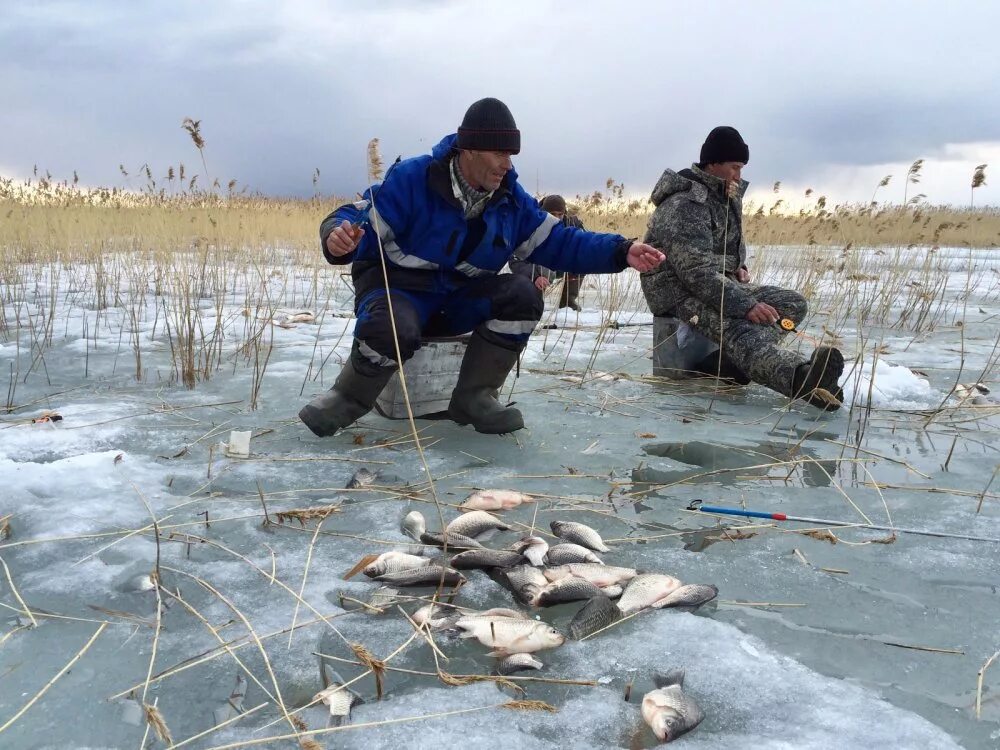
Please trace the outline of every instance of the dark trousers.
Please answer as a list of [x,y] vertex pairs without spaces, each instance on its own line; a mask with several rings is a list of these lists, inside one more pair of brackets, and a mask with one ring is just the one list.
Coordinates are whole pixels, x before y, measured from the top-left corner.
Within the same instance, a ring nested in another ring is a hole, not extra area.
[[[439,292],[397,289],[375,289],[365,294],[356,304],[357,321],[354,333],[359,357],[355,364],[363,369],[398,366],[396,349],[393,337],[393,316],[402,362],[407,361],[419,348],[422,336],[453,336],[475,331],[492,344],[515,351],[522,349],[541,317],[543,310],[542,302],[532,282],[521,275],[503,274],[471,280],[450,292]],[[390,314],[390,298],[392,306],[392,318]]]

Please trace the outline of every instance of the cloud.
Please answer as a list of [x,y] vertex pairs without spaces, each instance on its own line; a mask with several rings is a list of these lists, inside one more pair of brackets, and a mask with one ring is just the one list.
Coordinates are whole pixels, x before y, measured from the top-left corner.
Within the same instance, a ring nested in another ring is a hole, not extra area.
[[493,5],[439,1],[364,4],[299,0],[275,5],[177,0],[171,4],[35,3],[13,7],[0,22],[0,85],[6,93],[0,128],[16,147],[4,160],[23,175],[36,163],[64,176],[76,169],[87,183],[119,182],[118,165],[150,164],[157,175],[182,160],[191,168],[199,159],[179,124],[186,115],[202,121],[210,175],[272,193],[310,193],[313,168],[321,168],[323,190],[348,193],[362,187],[366,141],[380,136],[385,156],[424,154],[443,135],[454,130],[468,104],[485,95],[497,96],[509,104],[523,132],[523,150],[516,163],[527,188],[588,193],[612,177],[638,192],[647,191],[663,168],[687,166],[710,128],[723,122],[738,127],[751,145],[750,178],[759,184],[802,182],[864,166],[911,161],[952,144],[1000,141],[1000,102],[994,94],[990,40],[969,37],[967,29],[1000,25],[1000,6],[955,1],[945,13],[933,6],[860,3],[726,2],[692,6],[652,3],[623,4],[613,12],[594,0],[566,3],[514,1]]

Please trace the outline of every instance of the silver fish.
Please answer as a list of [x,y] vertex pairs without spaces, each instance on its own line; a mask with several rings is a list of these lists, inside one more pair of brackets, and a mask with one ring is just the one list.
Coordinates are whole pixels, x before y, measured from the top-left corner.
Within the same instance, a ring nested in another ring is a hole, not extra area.
[[681,586],[653,605],[654,608],[675,607],[698,607],[714,599],[718,594],[718,588],[711,584],[687,584]]
[[654,675],[654,682],[657,688],[643,696],[641,710],[642,716],[660,741],[666,743],[674,740],[698,726],[704,718],[703,710],[688,696],[683,691],[684,670],[673,670],[664,675]]
[[587,580],[600,587],[623,583],[630,580],[639,574],[635,569],[608,565],[587,563],[573,563],[565,565],[543,569],[544,575],[548,581],[555,581],[567,576],[573,576]]
[[569,634],[572,639],[579,640],[605,628],[622,617],[622,612],[606,595],[592,597],[574,616],[569,626]]
[[403,519],[401,523],[401,532],[418,542],[422,534],[426,533],[426,522],[424,516],[418,511],[410,511]]
[[473,549],[458,554],[452,557],[449,563],[453,568],[460,570],[472,569],[505,568],[524,563],[524,557],[521,553],[508,550],[478,549]]
[[418,609],[411,617],[418,626],[426,623],[431,630],[444,630],[454,628],[457,621],[463,617],[505,617],[519,619],[529,619],[526,615],[516,610],[505,608],[495,608],[476,612],[460,611],[452,605],[446,605],[442,603],[431,605],[426,605]]
[[586,600],[602,595],[602,591],[592,583],[586,580],[572,576],[568,576],[557,581],[550,583],[535,596],[532,602],[533,606],[545,607],[568,602]]
[[327,595],[329,600],[349,612],[360,612],[364,614],[375,615],[384,614],[387,608],[397,603],[400,593],[397,589],[387,586],[380,586],[368,597],[367,601],[362,601],[361,595],[350,591],[337,591]]
[[601,587],[602,592],[610,599],[616,599],[620,598],[624,591],[624,587],[620,584],[613,584],[613,585]]
[[323,682],[326,686],[312,698],[313,702],[320,701],[328,707],[330,715],[328,721],[328,726],[340,726],[345,720],[349,720],[352,708],[355,704],[363,702],[359,696],[344,686],[344,679],[327,664],[321,670]]
[[419,626],[426,624],[432,630],[437,630],[445,627],[449,627],[448,623],[463,615],[453,607],[441,603],[424,605],[416,610],[411,617],[414,623]]
[[520,492],[508,490],[479,490],[469,495],[458,508],[462,510],[478,510],[487,511],[508,510],[524,503],[535,502],[531,496]]
[[362,467],[356,471],[346,485],[346,489],[356,489],[372,485],[376,482],[378,475],[366,468]]
[[453,551],[475,549],[485,549],[483,545],[474,539],[455,533],[440,534],[442,533],[428,533],[426,532],[420,535],[419,539],[422,543],[442,547],[447,543],[447,549]]
[[474,538],[493,530],[506,531],[512,529],[509,525],[487,512],[478,510],[463,514],[449,522],[445,528],[448,533],[453,533],[468,537]]
[[524,564],[505,569],[496,569],[490,573],[491,577],[514,594],[515,598],[521,603],[530,605],[541,589],[549,583],[540,569]]
[[681,582],[672,576],[656,574],[646,574],[637,576],[630,581],[618,602],[618,606],[625,615],[630,614],[649,607],[658,607],[657,603],[681,587]]
[[545,556],[549,549],[549,545],[543,538],[536,536],[526,536],[508,547],[508,549],[514,550],[522,554],[529,561],[531,565],[541,567],[545,562]]
[[573,522],[551,521],[550,527],[554,535],[569,542],[580,545],[596,552],[609,552],[610,550],[604,543],[599,533],[592,528],[582,523]]
[[436,586],[440,584],[446,586],[455,586],[467,580],[459,571],[437,565],[429,565],[424,567],[392,573],[388,573],[378,577],[377,580],[396,586]]
[[565,636],[544,622],[525,619],[493,616],[485,617],[470,616],[459,619],[456,623],[456,627],[463,631],[461,637],[478,639],[480,643],[493,649],[489,655],[494,656],[505,656],[515,653],[532,653],[536,651],[558,647],[565,642]]
[[380,555],[362,571],[367,577],[374,578],[387,573],[393,573],[426,566],[431,563],[431,559],[396,551],[390,551]]
[[540,669],[544,666],[542,662],[528,653],[516,653],[498,660],[496,670],[498,674],[504,676],[513,674],[520,671],[532,670],[536,670]]
[[579,563],[586,562],[598,564],[603,564],[603,561],[591,550],[578,544],[568,543],[562,543],[560,544],[551,546],[548,550],[546,560],[547,564],[557,566],[572,563]]

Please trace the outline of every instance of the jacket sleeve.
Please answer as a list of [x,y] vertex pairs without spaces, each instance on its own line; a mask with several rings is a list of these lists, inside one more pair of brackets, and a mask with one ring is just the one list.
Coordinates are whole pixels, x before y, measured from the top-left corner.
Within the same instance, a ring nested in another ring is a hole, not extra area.
[[627,252],[632,242],[618,235],[593,233],[567,226],[540,208],[538,204],[520,185],[516,185],[514,196],[518,210],[516,219],[514,243],[516,259],[540,265],[550,269],[578,273],[617,273],[627,268]]
[[[383,247],[393,245],[399,237],[405,235],[409,226],[410,208],[413,204],[405,174],[393,174],[391,169],[385,182],[368,188],[359,201],[341,206],[326,217],[321,224],[320,231],[321,246],[324,256],[329,263],[339,265],[350,263],[370,247],[378,248],[378,239],[381,239]],[[330,233],[345,220],[354,223],[365,220],[365,232],[354,252],[339,257],[331,256],[325,244]],[[371,206],[373,192],[375,206]]]
[[[358,252],[357,248],[354,252],[341,256],[332,256],[327,247],[327,240],[332,231],[345,220],[353,223],[357,221],[361,215],[365,204],[365,200],[340,206],[332,212],[321,222],[320,231],[321,248],[324,256],[328,263],[335,265],[345,265],[351,263]],[[358,250],[367,238],[363,237],[359,246]]]
[[721,265],[725,256],[713,253],[713,234],[709,209],[704,204],[685,198],[675,198],[659,206],[650,221],[645,241],[663,251],[667,257],[666,262],[687,290],[705,305],[717,310],[721,302],[723,317],[742,318],[756,304],[756,300],[738,283],[724,275]]

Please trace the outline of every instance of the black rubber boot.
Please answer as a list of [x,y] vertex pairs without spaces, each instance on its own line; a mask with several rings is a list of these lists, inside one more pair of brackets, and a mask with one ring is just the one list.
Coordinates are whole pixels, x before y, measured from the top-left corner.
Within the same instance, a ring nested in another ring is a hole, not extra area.
[[298,414],[301,421],[316,435],[322,437],[331,436],[340,430],[352,424],[370,411],[373,407],[377,398],[395,371],[393,368],[379,367],[374,374],[366,374],[359,372],[354,363],[354,353],[352,352],[331,389],[315,398],[302,408]]
[[508,433],[524,428],[523,418],[520,411],[511,407],[503,407],[497,400],[497,395],[507,376],[517,361],[520,352],[498,346],[489,342],[477,333],[473,333],[462,362],[458,381],[454,389],[448,410],[449,417],[460,425],[472,424],[477,432],[488,434],[501,434]]
[[836,411],[842,406],[843,394],[838,382],[843,373],[845,364],[843,356],[839,350],[833,347],[819,347],[813,353],[809,361],[802,364],[795,371],[792,396],[806,401],[815,407],[828,411]]
[[731,381],[740,385],[747,385],[751,383],[751,378],[747,375],[726,355],[720,349],[710,354],[693,366],[693,370],[699,374],[714,378]]
[[560,298],[560,308],[568,307],[578,312],[582,310],[577,300],[580,290],[582,277],[574,274],[566,274],[563,283],[563,287]]

